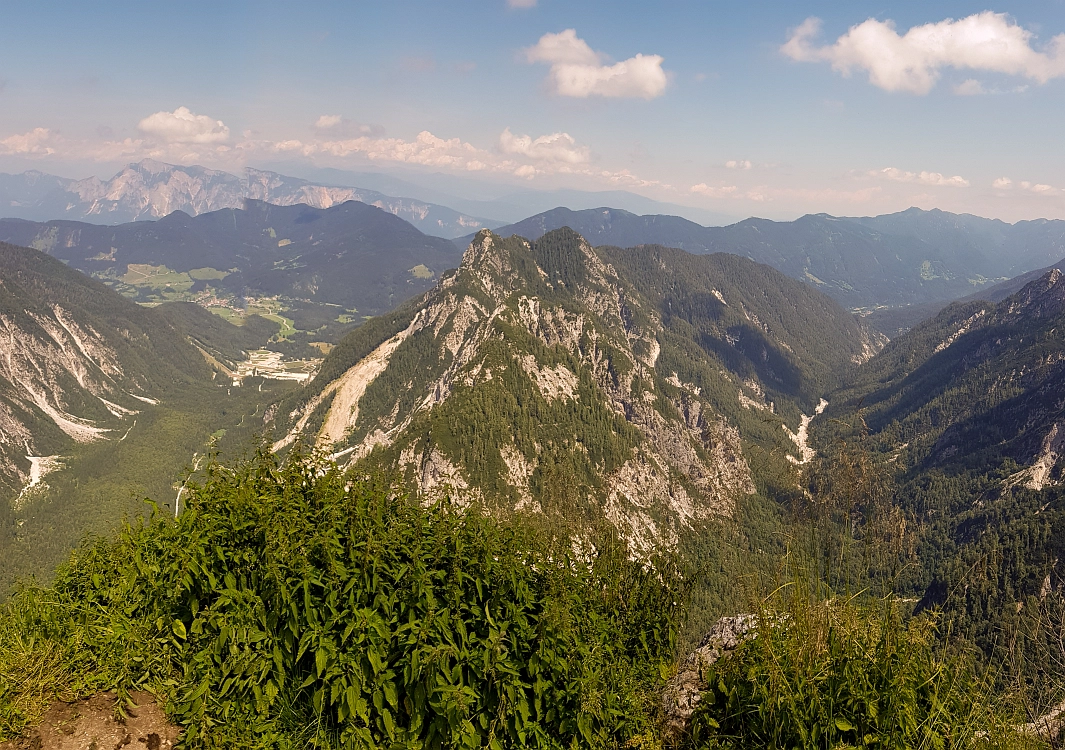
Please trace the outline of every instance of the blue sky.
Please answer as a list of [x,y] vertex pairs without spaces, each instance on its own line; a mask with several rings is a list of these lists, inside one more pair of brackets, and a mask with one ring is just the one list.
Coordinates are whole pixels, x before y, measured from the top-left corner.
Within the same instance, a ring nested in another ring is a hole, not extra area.
[[549,0],[485,0],[481,2],[209,3],[4,3],[0,42],[0,171],[35,169],[71,177],[109,176],[125,163],[147,157],[237,171],[247,165],[286,163],[399,173],[439,172],[532,188],[625,189],[655,198],[733,214],[787,218],[808,212],[872,215],[916,205],[1014,219],[1065,216],[1065,154],[1061,138],[1065,101],[1065,37],[1065,1],[1015,2],[991,6],[960,2],[768,2],[578,3]]

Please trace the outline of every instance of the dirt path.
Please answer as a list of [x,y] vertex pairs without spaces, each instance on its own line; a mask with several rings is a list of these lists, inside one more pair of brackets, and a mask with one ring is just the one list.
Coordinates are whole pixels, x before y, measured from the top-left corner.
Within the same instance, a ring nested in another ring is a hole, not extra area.
[[115,719],[116,696],[112,693],[101,693],[91,698],[73,703],[56,702],[47,712],[40,726],[27,732],[20,738],[0,743],[0,750],[120,750],[171,750],[180,734],[180,727],[170,723],[152,695],[145,693],[133,693],[131,697],[137,706],[127,710],[127,719]]

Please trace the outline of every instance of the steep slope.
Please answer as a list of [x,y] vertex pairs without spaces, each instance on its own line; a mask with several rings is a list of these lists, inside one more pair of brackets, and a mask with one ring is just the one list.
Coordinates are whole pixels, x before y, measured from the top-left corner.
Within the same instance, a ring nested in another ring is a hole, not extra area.
[[1065,344],[1058,333],[1065,320],[1065,287],[1060,270],[1053,270],[997,304],[981,301],[957,303],[889,344],[875,359],[862,368],[849,388],[835,399],[830,413],[843,414],[860,406],[866,423],[886,448],[907,444],[901,459],[904,465],[969,467],[989,470],[1007,459],[1029,465],[1030,483],[1036,490],[1054,479],[1039,462],[1049,459],[1045,442],[1065,426],[1053,391],[1065,376]]
[[8,487],[29,481],[38,467],[32,458],[58,454],[73,444],[121,438],[135,417],[148,404],[154,403],[180,382],[211,379],[211,372],[202,355],[186,341],[182,331],[157,312],[140,307],[80,273],[37,251],[0,243],[0,475],[0,483]]
[[966,215],[915,209],[885,216],[866,218],[841,218],[821,214],[804,216],[790,223],[753,218],[725,227],[705,227],[675,216],[639,216],[609,207],[575,212],[561,207],[496,230],[502,237],[513,233],[535,239],[547,231],[567,225],[594,243],[622,246],[661,244],[694,252],[729,252],[768,264],[794,278],[807,281],[850,308],[909,305],[958,298],[990,284],[1041,267],[1065,254],[1065,222],[1043,220],[1013,224]]
[[214,376],[231,368],[278,331],[275,323],[252,317],[238,328],[197,306],[179,303],[150,308],[139,306],[100,283],[38,251],[0,244],[0,597],[16,576],[47,576],[86,533],[110,534],[121,520],[150,512],[144,497],[172,505],[184,467],[228,433],[237,441],[247,440],[252,424],[260,424],[263,405],[294,388],[293,383],[252,378],[244,388],[231,387],[231,379]]
[[695,520],[732,512],[737,500],[753,492],[802,455],[794,434],[838,375],[877,347],[850,315],[819,293],[751,261],[727,256],[693,257],[669,248],[594,248],[570,229],[549,232],[535,242],[481,232],[468,247],[461,266],[424,297],[360,327],[331,352],[314,382],[295,400],[281,404],[271,415],[279,450],[302,438],[345,460],[398,470],[417,491],[431,495],[453,486],[493,507],[556,514],[587,521],[606,517],[638,548],[676,539]]
[[194,305],[171,304],[152,309],[138,306],[99,283],[38,251],[0,243],[0,491],[25,485],[41,467],[33,459],[67,452],[73,445],[124,439],[137,415],[193,385],[210,383],[215,375],[210,360],[232,367],[277,331],[276,324],[256,317],[239,328]]
[[[192,217],[179,211],[155,222],[143,221],[111,227],[59,220],[42,224],[18,220],[0,220],[0,240],[41,249],[142,302],[184,300],[243,309],[249,297],[283,297],[282,305],[300,310],[300,301],[328,321],[346,314],[371,315],[382,313],[411,296],[429,289],[441,272],[457,264],[461,254],[449,241],[424,235],[408,223],[376,207],[353,201],[322,210],[302,205],[277,206],[259,201],[246,201],[244,208],[217,211]],[[318,329],[320,321],[307,324],[309,330]]]
[[897,502],[917,523],[919,564],[913,571],[911,583],[926,605],[947,604],[954,626],[989,649],[1030,596],[1034,606],[1063,583],[1060,561],[1065,560],[1065,376],[1065,278],[1056,268],[998,303],[975,301],[954,304],[895,340],[857,372],[853,382],[832,396],[826,419],[815,424],[814,441],[827,442],[843,424],[855,424],[869,434],[865,443],[897,475]]
[[128,166],[107,181],[94,177],[81,180],[66,179],[33,171],[15,175],[0,174],[0,216],[40,221],[67,219],[112,224],[164,217],[175,211],[196,215],[226,208],[240,208],[247,198],[278,205],[304,204],[317,208],[327,208],[352,200],[374,205],[411,223],[428,234],[444,237],[455,237],[485,227],[498,226],[499,222],[476,218],[433,203],[388,195],[360,188],[319,184],[267,171],[248,169],[240,176],[196,166],[177,166],[145,160]]

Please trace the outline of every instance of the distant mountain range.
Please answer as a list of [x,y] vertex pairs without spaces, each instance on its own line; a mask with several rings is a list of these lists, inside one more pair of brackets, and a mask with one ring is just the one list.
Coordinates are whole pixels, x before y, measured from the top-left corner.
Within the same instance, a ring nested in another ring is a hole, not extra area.
[[[156,221],[139,221],[111,227],[70,221],[33,222],[11,219],[0,220],[0,240],[41,250],[98,279],[140,302],[196,301],[225,313],[258,312],[292,320],[296,329],[311,331],[350,324],[391,309],[403,301],[432,287],[442,272],[457,265],[462,254],[451,241],[425,235],[406,221],[380,208],[352,200],[323,210],[304,205],[280,206],[247,199],[242,208],[214,211],[193,217],[178,211]],[[249,310],[248,297],[257,300]]]
[[542,513],[591,522],[606,518],[639,550],[672,540],[700,519],[731,514],[738,501],[792,464],[802,459],[805,417],[845,371],[872,356],[883,343],[828,297],[765,266],[731,255],[694,256],[668,247],[595,248],[569,228],[549,232],[533,242],[481,231],[469,246],[457,271],[447,273],[430,293],[361,326],[331,351],[314,382],[280,404],[271,423],[280,450],[300,438],[342,459],[401,473],[416,492],[432,495],[450,486],[499,509]]
[[564,205],[576,211],[606,205],[638,214],[656,214],[681,216],[704,225],[723,225],[735,223],[744,217],[733,214],[699,207],[655,200],[626,190],[593,191],[569,189],[538,189],[443,173],[401,173],[358,172],[327,168],[315,168],[299,163],[281,163],[263,165],[263,168],[284,174],[292,174],[317,183],[332,185],[357,185],[389,195],[400,195],[453,208],[473,216],[485,216],[503,220],[499,224],[517,222],[531,215]]
[[174,166],[151,160],[145,160],[128,166],[108,181],[93,177],[78,181],[33,171],[15,175],[0,174],[0,216],[38,221],[72,219],[104,224],[116,224],[163,217],[175,211],[182,211],[192,216],[227,208],[241,208],[247,198],[278,205],[304,204],[316,208],[327,208],[352,200],[374,205],[406,220],[427,234],[450,238],[481,229],[498,226],[501,222],[473,217],[443,206],[409,198],[394,197],[363,188],[320,184],[267,171],[248,169],[240,176],[196,166]]
[[[676,216],[649,215],[641,216],[610,208],[575,211],[558,208],[494,230],[502,236],[514,234],[532,239],[564,225],[584,235],[592,244],[628,247],[644,244],[661,244],[694,253],[729,252],[771,265],[789,276],[809,282],[849,308],[869,308],[918,304],[962,297],[1009,278],[1046,266],[1065,255],[1065,221],[1035,220],[1010,224],[997,220],[913,208],[900,213],[868,218],[842,218],[821,214],[804,216],[789,223],[753,218],[726,227],[706,227]],[[455,241],[464,245],[469,236]]]

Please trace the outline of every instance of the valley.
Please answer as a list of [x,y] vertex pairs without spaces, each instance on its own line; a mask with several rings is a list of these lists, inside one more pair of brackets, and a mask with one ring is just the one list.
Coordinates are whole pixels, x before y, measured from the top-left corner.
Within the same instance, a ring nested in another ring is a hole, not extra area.
[[623,3],[526,0],[406,3],[4,3],[0,73],[0,750],[1057,750],[1065,747],[1065,197],[1059,108],[1065,110],[1065,2],[934,3]]
[[[1057,601],[1063,488],[1059,332],[1065,320],[1065,279],[1038,267],[1061,250],[1043,227],[1038,251],[1010,259],[1017,277],[954,285],[947,269],[1032,228],[996,224],[994,242],[980,221],[913,212],[867,220],[805,217],[793,227],[757,223],[723,228],[712,243],[682,249],[676,222],[615,212],[596,230],[600,245],[543,215],[523,224],[532,237],[481,230],[463,247],[427,235],[379,208],[353,202],[324,209],[248,202],[241,208],[118,225],[0,220],[0,253],[0,313],[5,355],[0,364],[0,589],[36,577],[79,575],[63,563],[86,536],[99,540],[74,555],[126,555],[154,534],[173,571],[204,535],[219,537],[201,566],[230,590],[249,591],[258,576],[216,556],[271,555],[296,540],[286,559],[307,554],[304,539],[373,520],[365,502],[445,536],[490,519],[481,539],[521,538],[521,555],[544,545],[543,566],[565,547],[571,573],[608,556],[628,577],[668,560],[687,576],[684,596],[649,587],[647,597],[687,597],[686,612],[658,607],[655,621],[689,652],[722,615],[763,605],[795,617],[801,605],[781,588],[755,605],[751,597],[794,565],[839,592],[861,587],[893,602],[890,616],[857,606],[846,615],[865,621],[848,639],[906,636],[933,609],[960,643],[991,656],[1028,616]],[[873,266],[888,252],[914,254],[889,274],[873,272],[854,243],[874,248]],[[955,259],[909,265],[933,245],[955,248]],[[307,517],[267,529],[259,519],[292,511]],[[818,628],[839,615],[830,597],[817,605]],[[137,576],[116,584],[158,602]],[[195,619],[167,628],[192,642]],[[816,239],[832,223],[847,225],[830,240]],[[769,239],[745,245],[755,228]],[[580,224],[589,212],[568,212]]]

